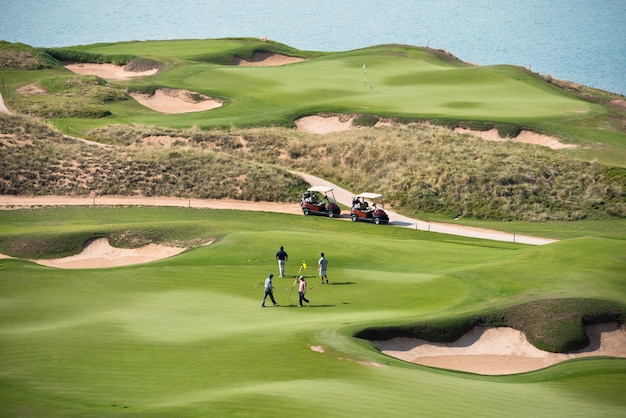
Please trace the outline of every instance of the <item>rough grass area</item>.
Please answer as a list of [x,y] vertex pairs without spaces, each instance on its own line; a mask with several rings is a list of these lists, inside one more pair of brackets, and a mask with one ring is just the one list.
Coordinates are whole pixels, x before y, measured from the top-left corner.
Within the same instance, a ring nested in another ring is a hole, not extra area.
[[283,201],[295,201],[305,184],[285,170],[294,168],[334,180],[354,190],[375,190],[383,193],[394,209],[410,214],[425,212],[479,219],[531,221],[597,219],[626,216],[626,169],[576,160],[542,147],[490,142],[454,134],[447,129],[418,126],[407,128],[367,128],[321,137],[280,128],[220,131],[160,128],[135,125],[110,127],[91,131],[87,137],[114,147],[96,147],[65,139],[58,134],[48,136],[52,128],[33,119],[0,115],[0,131],[5,134],[0,140],[0,154],[6,162],[1,169],[0,193],[15,195],[90,195],[133,195]]
[[299,191],[306,186],[302,180],[280,167],[253,161],[241,160],[238,155],[208,148],[191,149],[186,146],[167,148],[144,146],[123,148],[90,146],[81,142],[65,138],[58,131],[49,136],[51,128],[35,119],[0,115],[3,135],[0,139],[0,157],[5,163],[1,166],[0,193],[11,195],[124,195],[167,196],[205,198],[228,198],[256,201],[296,201]]
[[5,69],[34,70],[39,70],[49,68],[60,68],[61,66],[58,61],[45,52],[27,45],[19,43],[11,43],[0,40],[0,68]]
[[584,326],[608,322],[624,323],[626,319],[626,305],[610,301],[602,300],[575,298],[577,299],[559,299],[539,300],[484,313],[468,316],[395,326],[365,328],[355,333],[355,337],[370,340],[387,340],[399,337],[422,339],[430,342],[451,343],[457,340],[474,327],[510,327],[523,332],[531,344],[544,351],[565,353],[585,348],[589,343],[589,339],[584,330]]

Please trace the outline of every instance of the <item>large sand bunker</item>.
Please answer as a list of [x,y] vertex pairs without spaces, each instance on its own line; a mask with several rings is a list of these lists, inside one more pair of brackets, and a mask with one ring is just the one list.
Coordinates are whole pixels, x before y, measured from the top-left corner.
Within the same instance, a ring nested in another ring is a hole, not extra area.
[[531,131],[523,130],[514,138],[501,137],[496,129],[492,129],[487,131],[480,131],[457,127],[454,130],[455,133],[465,134],[477,137],[485,140],[501,142],[508,141],[513,142],[526,143],[545,146],[554,149],[570,149],[578,147],[574,144],[562,144],[557,138],[546,135],[536,133]]
[[162,88],[156,90],[153,95],[134,93],[130,93],[131,97],[144,106],[162,113],[175,114],[205,111],[223,106],[223,101],[215,99],[205,95],[184,90],[176,89]]
[[[563,144],[557,138],[541,134],[526,130],[522,130],[516,137],[512,138],[501,137],[496,129],[492,129],[487,131],[480,131],[457,127],[453,131],[456,133],[474,136],[485,140],[502,142],[506,141],[539,145],[545,146],[554,149],[565,149],[576,148],[578,145],[570,144]],[[301,117],[294,122],[298,131],[319,134],[325,134],[349,130],[353,128],[352,122],[356,116],[346,115],[336,115],[330,116],[316,115]],[[380,121],[374,126],[391,126],[390,122]]]
[[99,238],[87,243],[80,254],[63,258],[42,260],[32,260],[35,262],[42,265],[59,268],[69,269],[102,268],[145,263],[173,256],[182,253],[187,248],[174,247],[155,244],[150,244],[141,248],[131,249],[127,249],[112,247],[109,243],[107,238]]
[[426,366],[456,370],[487,375],[499,375],[520,373],[538,370],[570,359],[597,356],[606,356],[626,358],[626,328],[615,323],[607,323],[584,327],[591,344],[583,350],[569,353],[552,353],[540,350],[530,344],[523,333],[514,329],[505,327],[490,328],[476,327],[457,341],[449,344],[428,342],[423,340],[408,338],[396,338],[386,341],[371,341],[375,346],[387,355],[410,362]]
[[69,64],[66,64],[65,67],[76,74],[85,75],[94,75],[105,79],[120,80],[127,80],[135,78],[153,75],[158,72],[158,68],[154,68],[149,70],[139,72],[137,71],[129,71],[126,67],[113,64],[102,64],[80,63],[73,63]]

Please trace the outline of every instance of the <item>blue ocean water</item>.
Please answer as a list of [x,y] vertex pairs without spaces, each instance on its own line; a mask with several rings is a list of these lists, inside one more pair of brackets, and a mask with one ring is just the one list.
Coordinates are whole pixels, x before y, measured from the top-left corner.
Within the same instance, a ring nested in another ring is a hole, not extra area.
[[500,64],[521,65],[537,72],[626,95],[626,0],[392,0],[384,2],[377,0],[280,0],[264,2],[245,0],[0,0],[0,39],[42,47],[67,46],[116,41],[238,37],[265,37],[303,50],[342,51],[380,44],[397,43],[445,49],[465,61],[481,65]]

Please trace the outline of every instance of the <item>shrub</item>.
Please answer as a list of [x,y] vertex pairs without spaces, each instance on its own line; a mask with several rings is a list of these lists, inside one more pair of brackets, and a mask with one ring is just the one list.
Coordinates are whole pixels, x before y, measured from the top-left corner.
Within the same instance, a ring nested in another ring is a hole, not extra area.
[[376,125],[377,122],[378,124],[379,119],[377,116],[371,115],[362,115],[355,117],[352,121],[352,125],[355,126],[368,127],[372,127]]

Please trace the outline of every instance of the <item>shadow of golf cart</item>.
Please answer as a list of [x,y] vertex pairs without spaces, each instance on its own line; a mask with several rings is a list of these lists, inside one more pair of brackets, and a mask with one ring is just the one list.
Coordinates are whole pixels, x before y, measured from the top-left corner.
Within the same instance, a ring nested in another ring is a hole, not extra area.
[[389,218],[384,209],[384,203],[381,194],[373,193],[361,193],[353,198],[351,210],[351,220],[354,222],[361,221],[372,222],[376,224],[386,224],[389,222]]
[[322,215],[332,218],[340,215],[341,211],[336,202],[333,191],[333,188],[324,186],[312,186],[302,193],[300,205],[305,216],[310,215]]

